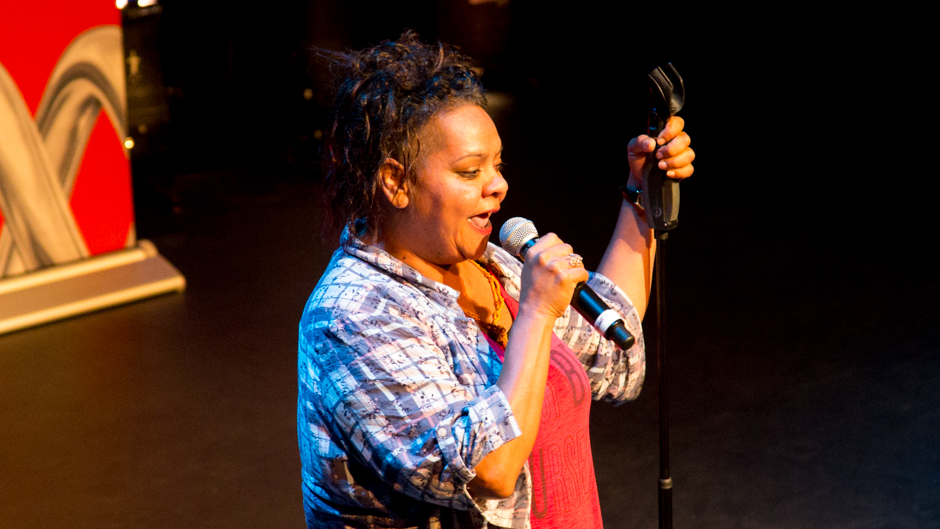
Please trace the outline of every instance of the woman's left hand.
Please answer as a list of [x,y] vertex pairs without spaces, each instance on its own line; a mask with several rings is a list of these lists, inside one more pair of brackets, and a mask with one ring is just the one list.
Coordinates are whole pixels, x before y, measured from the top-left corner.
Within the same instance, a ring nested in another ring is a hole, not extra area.
[[656,138],[652,138],[644,134],[632,139],[628,145],[628,161],[631,172],[631,183],[641,189],[643,184],[640,180],[642,174],[642,170],[647,154],[653,152],[657,147],[662,146],[656,153],[659,168],[665,171],[667,177],[681,180],[692,175],[694,170],[692,163],[695,157],[695,153],[689,146],[691,141],[689,136],[684,130],[684,120],[678,116],[673,116],[667,122],[664,128]]

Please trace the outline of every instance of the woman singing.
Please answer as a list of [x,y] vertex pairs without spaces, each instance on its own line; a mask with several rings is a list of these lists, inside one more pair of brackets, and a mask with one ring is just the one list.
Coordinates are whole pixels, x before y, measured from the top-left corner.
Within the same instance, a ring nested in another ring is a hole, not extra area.
[[[646,308],[654,242],[642,210],[624,200],[611,242],[596,273],[588,274],[571,247],[549,232],[525,254],[525,264],[488,242],[493,228],[490,219],[506,196],[508,184],[501,171],[502,142],[486,111],[483,89],[469,59],[446,45],[425,45],[408,32],[399,40],[339,58],[346,70],[335,100],[335,115],[328,143],[328,188],[334,212],[345,226],[339,247],[307,303],[300,324],[298,426],[306,517],[308,528],[557,527],[602,527],[588,434],[590,398],[620,401],[637,397],[646,371],[641,321]],[[658,139],[640,136],[629,143],[630,184],[642,189],[638,176],[646,155],[662,144],[660,166],[674,179],[691,175],[693,154],[681,119],[673,118]],[[620,350],[569,307],[574,287],[584,280],[620,314],[638,341],[628,350]]]

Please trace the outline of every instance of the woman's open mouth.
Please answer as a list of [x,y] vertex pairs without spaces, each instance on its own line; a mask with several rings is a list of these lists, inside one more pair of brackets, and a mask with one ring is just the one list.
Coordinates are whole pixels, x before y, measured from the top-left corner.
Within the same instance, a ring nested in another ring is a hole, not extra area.
[[487,212],[485,213],[473,216],[468,219],[471,224],[475,227],[482,232],[488,233],[492,231],[492,226],[490,220],[491,212]]

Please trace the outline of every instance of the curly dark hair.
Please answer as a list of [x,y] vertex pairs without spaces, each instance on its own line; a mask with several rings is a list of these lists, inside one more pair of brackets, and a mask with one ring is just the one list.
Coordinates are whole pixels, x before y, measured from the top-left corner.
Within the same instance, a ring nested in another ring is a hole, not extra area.
[[382,211],[376,196],[378,192],[378,171],[387,158],[395,159],[405,168],[406,178],[413,181],[415,161],[420,149],[418,134],[431,117],[437,113],[463,104],[473,104],[485,108],[486,101],[482,85],[471,60],[452,46],[442,43],[426,44],[412,31],[406,31],[396,42],[386,41],[374,47],[357,52],[328,54],[342,68],[334,102],[333,122],[326,141],[325,158],[325,190],[331,211],[334,230],[345,226],[358,235],[376,231]]

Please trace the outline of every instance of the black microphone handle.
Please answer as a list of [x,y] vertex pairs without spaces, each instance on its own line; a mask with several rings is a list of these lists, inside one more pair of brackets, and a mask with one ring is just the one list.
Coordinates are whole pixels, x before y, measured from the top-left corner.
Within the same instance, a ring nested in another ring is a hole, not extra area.
[[[627,350],[635,344],[635,337],[627,330],[621,317],[602,300],[586,283],[582,282],[576,286],[571,303],[572,307],[593,325],[604,334],[605,338],[613,341],[622,349]],[[613,321],[607,322],[598,321],[602,315]]]
[[[571,303],[572,307],[601,332],[608,339],[613,341],[622,349],[627,350],[635,344],[635,338],[627,329],[621,317],[612,310],[586,283],[582,282],[576,286]],[[536,237],[526,242],[519,250],[519,255],[522,260],[530,247],[539,239]],[[602,326],[598,326],[598,320],[604,313],[607,320],[614,320],[601,322]]]

